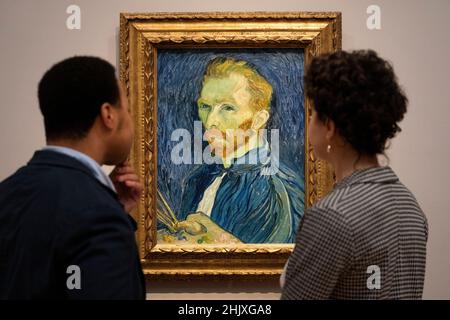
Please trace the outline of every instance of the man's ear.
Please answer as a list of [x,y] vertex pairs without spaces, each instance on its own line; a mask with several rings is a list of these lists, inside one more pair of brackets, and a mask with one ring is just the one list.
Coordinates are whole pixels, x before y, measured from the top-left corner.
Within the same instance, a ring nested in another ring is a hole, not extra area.
[[109,103],[103,103],[100,109],[100,117],[101,121],[105,127],[111,130],[113,130],[117,125],[117,115],[116,108]]
[[265,110],[260,110],[262,111],[259,111],[254,115],[251,128],[254,130],[258,130],[264,127],[266,124],[269,118],[269,112]]

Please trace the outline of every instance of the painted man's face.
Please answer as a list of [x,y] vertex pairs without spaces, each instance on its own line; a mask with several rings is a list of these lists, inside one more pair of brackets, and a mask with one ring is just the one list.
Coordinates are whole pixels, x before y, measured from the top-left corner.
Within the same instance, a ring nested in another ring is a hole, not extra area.
[[[253,118],[255,112],[251,106],[251,95],[248,90],[248,80],[242,75],[235,73],[227,77],[219,78],[207,78],[204,83],[198,102],[198,114],[206,130],[207,130],[205,135],[209,142],[213,151],[218,155],[222,155],[227,154],[237,148],[236,141],[241,141],[235,137],[251,127]],[[229,143],[236,143],[233,147],[229,148]],[[227,136],[226,134],[228,129],[234,129],[233,131],[229,131]],[[233,132],[233,136],[230,136],[229,132]]]

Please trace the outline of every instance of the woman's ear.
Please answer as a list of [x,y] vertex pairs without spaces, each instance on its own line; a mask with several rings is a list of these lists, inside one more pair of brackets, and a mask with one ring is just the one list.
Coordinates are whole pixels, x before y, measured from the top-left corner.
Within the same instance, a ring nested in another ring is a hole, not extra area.
[[101,121],[105,127],[112,130],[116,127],[117,123],[117,119],[116,108],[109,103],[104,103],[100,108],[100,117]]
[[325,138],[326,136],[327,141],[331,141],[334,137],[336,133],[336,129],[334,121],[328,118],[325,123],[326,131]]
[[266,124],[269,118],[269,112],[265,110],[261,110],[256,113],[253,118],[252,123],[251,129],[256,130],[258,130],[264,127]]

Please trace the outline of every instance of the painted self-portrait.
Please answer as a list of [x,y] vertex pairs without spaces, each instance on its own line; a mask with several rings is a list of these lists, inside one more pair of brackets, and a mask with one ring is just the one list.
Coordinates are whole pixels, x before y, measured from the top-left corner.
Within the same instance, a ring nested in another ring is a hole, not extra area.
[[163,49],[158,52],[158,232],[158,243],[175,244],[246,244],[293,243],[304,211],[304,135],[303,74],[303,51],[298,49],[205,49],[199,50]]

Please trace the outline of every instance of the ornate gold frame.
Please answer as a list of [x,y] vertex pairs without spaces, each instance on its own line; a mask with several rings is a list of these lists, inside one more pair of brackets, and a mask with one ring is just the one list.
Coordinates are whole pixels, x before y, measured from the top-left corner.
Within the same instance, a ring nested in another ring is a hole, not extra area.
[[[156,244],[156,199],[157,145],[156,141],[157,119],[157,71],[157,48],[210,47],[279,47],[294,47],[303,48],[305,53],[305,68],[309,63],[314,55],[341,50],[341,12],[241,13],[216,13],[151,13],[141,14],[121,13],[120,18],[120,79],[126,89],[132,110],[136,131],[135,143],[131,155],[131,160],[144,182],[145,190],[138,207],[133,214],[138,224],[137,242],[146,276],[164,277],[229,276],[233,277],[268,276],[279,276],[294,245],[270,245],[206,246],[176,247]],[[305,143],[306,167],[305,178],[306,184],[305,201],[308,207],[321,198],[333,187],[333,172],[327,163],[316,159],[310,145]],[[308,128],[310,102],[305,100],[306,128]],[[305,139],[309,141],[306,130]]]

